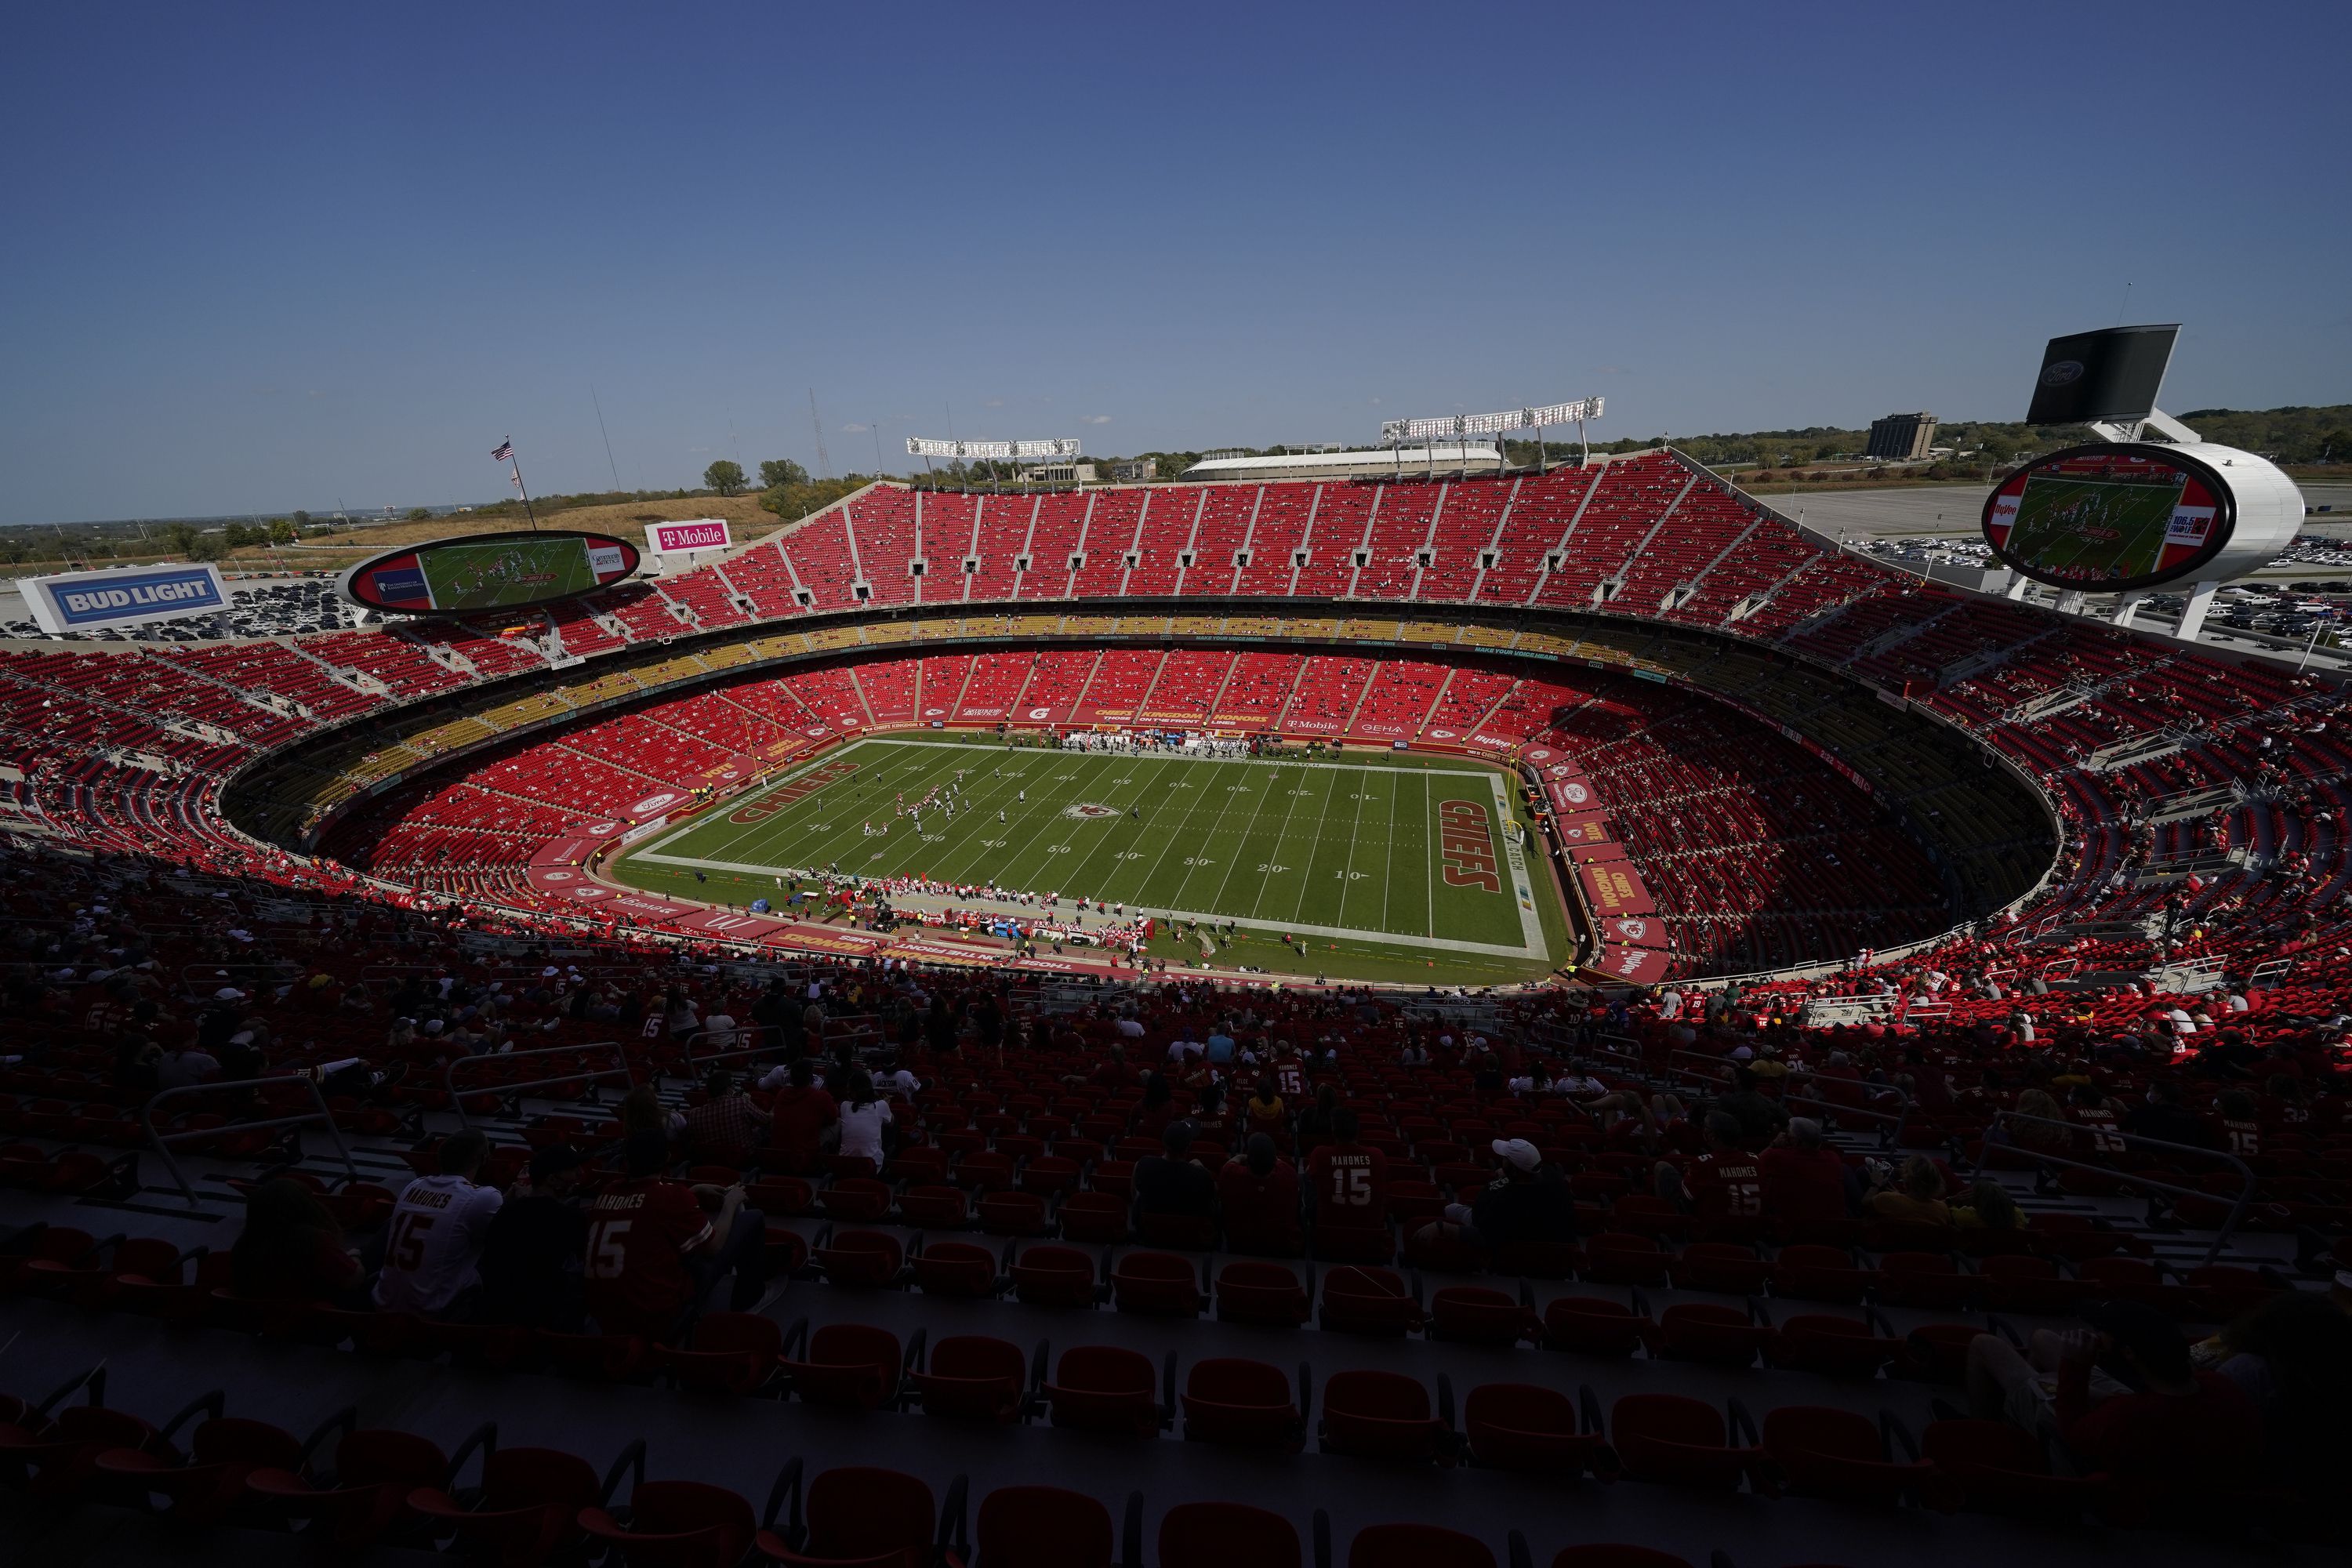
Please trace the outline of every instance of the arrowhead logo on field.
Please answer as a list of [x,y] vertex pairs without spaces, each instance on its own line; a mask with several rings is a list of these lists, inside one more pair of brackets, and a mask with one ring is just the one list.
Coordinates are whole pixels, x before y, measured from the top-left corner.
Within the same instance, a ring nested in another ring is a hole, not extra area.
[[1076,803],[1064,808],[1061,815],[1073,819],[1090,819],[1119,816],[1120,813],[1118,808],[1093,803]]

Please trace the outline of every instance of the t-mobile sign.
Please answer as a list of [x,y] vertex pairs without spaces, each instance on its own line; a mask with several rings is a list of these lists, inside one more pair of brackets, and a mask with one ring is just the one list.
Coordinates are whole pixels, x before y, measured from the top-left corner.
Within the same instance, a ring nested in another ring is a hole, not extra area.
[[646,526],[647,551],[656,554],[683,552],[728,548],[732,543],[729,522],[721,518],[651,523]]

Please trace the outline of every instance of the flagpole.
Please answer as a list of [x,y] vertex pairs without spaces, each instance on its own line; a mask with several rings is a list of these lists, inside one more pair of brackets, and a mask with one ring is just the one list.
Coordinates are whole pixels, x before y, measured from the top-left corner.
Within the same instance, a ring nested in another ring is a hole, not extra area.
[[536,531],[535,511],[532,507],[527,488],[520,474],[519,459],[509,458],[513,467],[512,470],[516,484],[524,500],[531,531]]

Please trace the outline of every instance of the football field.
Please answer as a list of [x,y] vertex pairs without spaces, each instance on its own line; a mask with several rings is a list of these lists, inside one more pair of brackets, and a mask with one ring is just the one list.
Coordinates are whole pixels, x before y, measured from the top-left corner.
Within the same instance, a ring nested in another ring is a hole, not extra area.
[[908,877],[1111,902],[1168,920],[1233,924],[1233,937],[1213,936],[1211,953],[1163,935],[1154,955],[1297,973],[1302,960],[1281,939],[1302,943],[1319,973],[1484,984],[1549,970],[1564,930],[1551,878],[1503,826],[1517,812],[1510,776],[1470,761],[1378,752],[1351,757],[1210,758],[1181,753],[1092,753],[1026,748],[942,734],[856,740],[628,852],[608,870],[623,882],[709,901],[740,904],[776,893],[779,875],[824,871],[880,879]]
[[2021,498],[2010,545],[2011,553],[2049,569],[2095,581],[2111,577],[2139,577],[2156,570],[2179,492],[2179,486],[2068,479],[2037,474],[2032,477]]

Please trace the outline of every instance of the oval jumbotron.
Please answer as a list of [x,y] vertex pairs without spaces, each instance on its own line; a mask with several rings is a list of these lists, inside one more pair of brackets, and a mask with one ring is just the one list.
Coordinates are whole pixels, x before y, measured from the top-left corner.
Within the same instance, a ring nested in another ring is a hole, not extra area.
[[625,539],[572,530],[457,536],[381,554],[347,570],[338,581],[339,593],[352,603],[383,612],[452,615],[534,606],[574,597],[626,579],[637,571],[641,552]]

